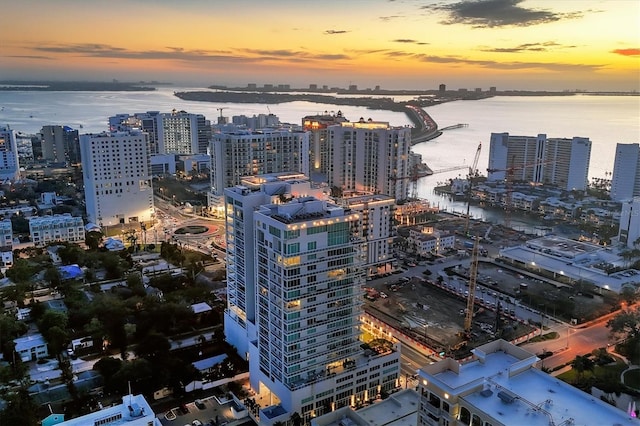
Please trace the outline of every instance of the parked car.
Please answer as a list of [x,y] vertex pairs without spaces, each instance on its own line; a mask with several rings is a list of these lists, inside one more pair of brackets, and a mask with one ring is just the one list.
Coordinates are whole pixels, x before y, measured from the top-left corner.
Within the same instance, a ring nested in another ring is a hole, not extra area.
[[202,410],[206,408],[206,407],[205,403],[201,400],[200,399],[196,399],[194,402],[196,406],[197,407]]
[[181,403],[183,404],[180,404],[179,409],[182,414],[186,414],[189,413],[189,410],[186,404],[185,403]]

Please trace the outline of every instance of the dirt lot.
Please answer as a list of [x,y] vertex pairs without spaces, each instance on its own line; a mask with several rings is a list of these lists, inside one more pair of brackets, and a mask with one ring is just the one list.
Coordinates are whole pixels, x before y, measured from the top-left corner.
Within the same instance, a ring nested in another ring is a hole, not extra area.
[[[433,284],[414,278],[403,286],[399,286],[397,291],[390,291],[389,286],[396,281],[395,277],[390,277],[387,283],[373,285],[378,290],[388,296],[374,301],[366,301],[366,307],[367,311],[384,321],[388,322],[412,336],[417,340],[424,341],[431,347],[437,351],[449,351],[456,347],[463,339],[458,335],[463,331],[464,323],[464,310],[466,306],[466,300]],[[528,332],[530,328],[509,319],[500,320],[500,330],[495,333],[496,317],[496,312],[475,305],[476,313],[474,318],[471,345],[476,346],[500,336],[506,339],[511,339]]]

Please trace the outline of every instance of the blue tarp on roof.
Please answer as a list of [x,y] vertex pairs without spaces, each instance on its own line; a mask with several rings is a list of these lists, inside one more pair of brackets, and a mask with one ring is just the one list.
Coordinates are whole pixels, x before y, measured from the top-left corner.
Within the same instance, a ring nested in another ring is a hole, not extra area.
[[77,264],[67,265],[58,267],[62,279],[74,279],[83,276],[83,272]]

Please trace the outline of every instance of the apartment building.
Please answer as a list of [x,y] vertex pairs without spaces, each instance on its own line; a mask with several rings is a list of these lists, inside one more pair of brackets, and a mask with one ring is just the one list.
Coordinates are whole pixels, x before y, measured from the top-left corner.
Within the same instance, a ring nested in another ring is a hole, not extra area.
[[302,120],[302,126],[304,131],[310,132],[310,162],[312,171],[326,174],[330,163],[328,143],[328,127],[349,121],[343,115],[341,111],[333,114],[328,113],[309,116],[305,116]]
[[622,202],[622,210],[621,214],[618,238],[620,243],[624,244],[627,248],[632,249],[637,248],[640,244],[640,197],[634,197],[636,198]]
[[42,146],[42,157],[44,160],[57,163],[76,164],[80,163],[79,136],[78,131],[67,126],[51,125],[46,125],[41,128],[40,134]]
[[101,226],[107,226],[150,221],[154,212],[154,206],[150,167],[150,159],[146,133],[136,130],[120,132],[105,132],[98,134],[82,134],[80,140],[86,205],[88,220]]
[[70,242],[79,243],[84,241],[85,235],[84,223],[82,217],[75,217],[67,213],[50,216],[32,217],[28,218],[29,222],[30,238],[36,247],[41,247],[53,242]]
[[334,187],[343,192],[350,192],[384,194],[392,197],[396,200],[405,200],[408,196],[409,177],[411,173],[409,155],[411,143],[411,129],[407,127],[392,127],[386,122],[367,121],[363,120],[356,122],[342,122],[338,125],[329,126],[327,134],[327,181],[330,187]]
[[640,144],[635,143],[631,144],[617,144],[611,184],[611,199],[615,201],[626,201],[630,200],[634,197],[640,197]]
[[544,134],[540,134],[536,137],[532,136],[513,136],[508,133],[491,133],[488,172],[488,181],[497,181],[509,179],[513,181],[518,181],[554,185],[564,190],[572,190],[585,191],[588,185],[588,173],[591,149],[591,142],[588,138],[576,137],[571,139],[563,138],[549,138]]
[[224,189],[238,185],[244,177],[251,176],[284,172],[299,173],[309,176],[309,136],[308,132],[274,129],[265,129],[254,131],[225,127],[224,131],[213,135],[211,146],[211,179],[212,193],[217,196],[223,195]]
[[19,178],[19,163],[16,132],[7,126],[5,127],[0,127],[0,180],[14,180]]
[[362,348],[360,325],[362,297],[361,287],[364,281],[362,223],[360,214],[331,203],[321,188],[314,188],[303,175],[259,176],[243,180],[243,185],[225,189],[227,256],[227,307],[224,320],[226,338],[249,362],[251,387],[259,394],[270,393],[273,397],[274,404],[259,411],[260,424],[270,425],[288,418],[296,411],[305,419],[371,398],[396,386],[399,375],[399,347],[392,344],[383,351]]

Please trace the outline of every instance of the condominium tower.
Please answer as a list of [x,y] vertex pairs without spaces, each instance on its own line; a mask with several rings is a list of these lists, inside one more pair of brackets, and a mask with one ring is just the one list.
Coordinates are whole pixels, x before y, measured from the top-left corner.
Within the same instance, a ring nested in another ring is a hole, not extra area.
[[221,195],[226,188],[238,185],[243,177],[265,174],[284,172],[300,173],[309,176],[309,134],[305,132],[274,129],[266,129],[255,131],[250,131],[239,129],[233,129],[214,134],[212,138],[211,149],[211,178],[212,194]]
[[351,192],[363,193],[384,194],[391,196],[396,200],[405,200],[408,196],[408,188],[410,172],[409,161],[409,154],[411,143],[411,129],[407,127],[392,127],[386,122],[381,122],[361,120],[357,122],[344,122],[328,127],[327,138],[327,181],[330,187],[336,188],[343,194]]
[[635,143],[631,144],[617,144],[611,186],[611,199],[615,201],[620,201],[629,200],[635,197],[640,197],[640,144]]
[[42,155],[44,160],[60,163],[76,164],[80,162],[79,141],[78,131],[67,126],[51,125],[42,126],[40,133],[42,141]]
[[396,386],[399,375],[399,352],[397,347],[389,347],[384,353],[362,348],[360,325],[362,310],[362,286],[364,278],[362,251],[362,223],[360,215],[327,201],[326,194],[315,188],[303,176],[280,175],[243,180],[243,185],[225,189],[226,214],[228,307],[225,313],[225,333],[228,341],[238,349],[239,353],[248,357],[251,387],[260,394],[269,393],[274,397],[273,404],[259,411],[260,424],[269,425],[288,419],[295,411],[305,419],[371,398]]
[[328,156],[329,151],[328,146],[328,127],[349,121],[343,116],[341,111],[334,114],[328,113],[310,116],[305,116],[302,120],[303,130],[310,132],[310,160],[312,171],[327,174],[328,167],[331,162]]
[[564,190],[575,190],[582,191],[586,190],[588,183],[588,172],[591,148],[591,142],[588,138],[576,137],[571,139],[561,138],[549,138],[544,134],[540,134],[536,137],[532,136],[512,136],[507,133],[491,133],[488,172],[488,181],[499,181],[509,178],[513,181],[521,181],[534,183],[555,185]]
[[11,129],[8,127],[0,127],[0,180],[14,180],[19,178],[19,165],[17,144],[15,131]]
[[124,132],[106,132],[99,134],[84,134],[80,136],[80,142],[85,192],[86,208],[89,221],[104,226],[137,222],[150,221],[154,210],[147,138],[147,134],[137,130]]

